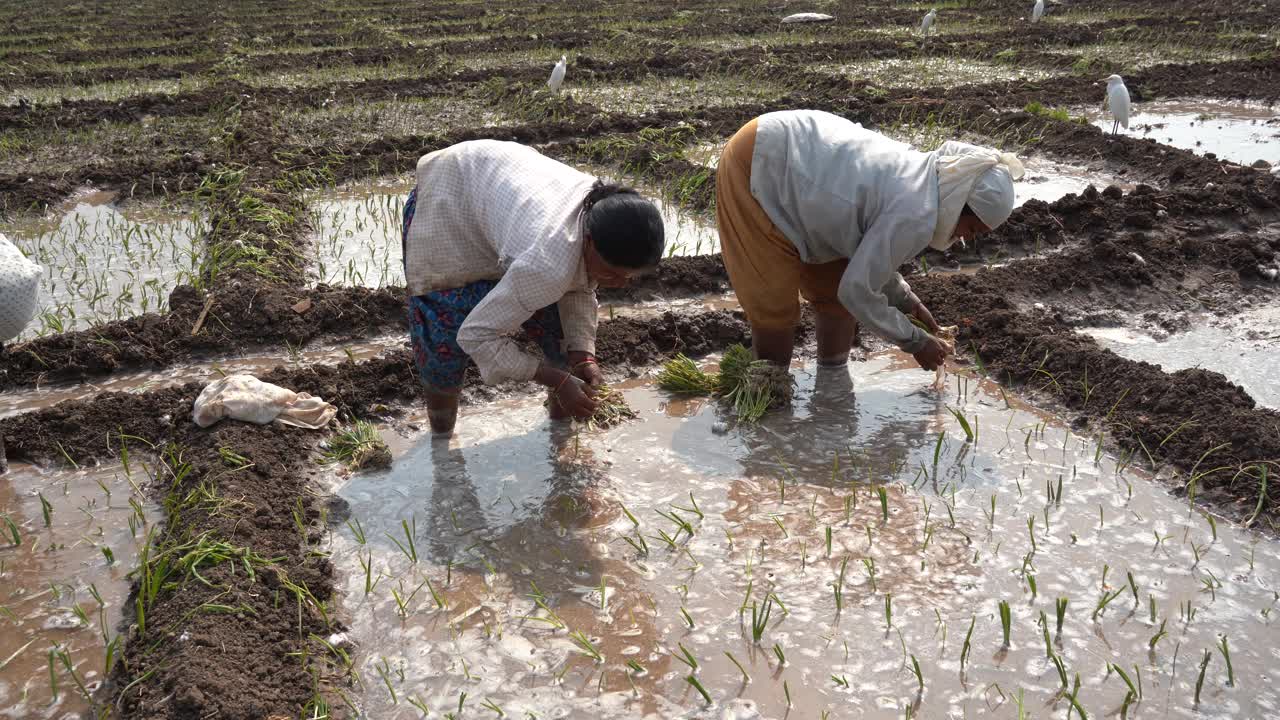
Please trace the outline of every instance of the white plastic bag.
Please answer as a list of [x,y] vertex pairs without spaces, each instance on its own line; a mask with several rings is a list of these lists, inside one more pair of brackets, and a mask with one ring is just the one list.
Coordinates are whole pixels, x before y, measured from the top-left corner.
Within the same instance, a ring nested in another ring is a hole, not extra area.
[[193,421],[200,427],[208,427],[225,418],[265,425],[275,421],[288,425],[313,429],[323,428],[338,412],[334,406],[306,393],[297,393],[282,387],[264,382],[251,375],[238,374],[224,377],[207,385],[194,403]]
[[787,24],[821,22],[828,22],[836,19],[832,16],[827,14],[808,12],[797,13],[784,17],[781,22]]
[[0,233],[0,343],[5,342],[21,334],[35,315],[38,306],[40,277],[42,272],[41,266],[25,257],[4,235]]

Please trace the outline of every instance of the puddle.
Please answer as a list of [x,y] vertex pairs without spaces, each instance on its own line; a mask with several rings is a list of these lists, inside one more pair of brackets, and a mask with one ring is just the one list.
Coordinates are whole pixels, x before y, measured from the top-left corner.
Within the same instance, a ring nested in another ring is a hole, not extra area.
[[[1244,165],[1250,165],[1260,159],[1274,164],[1280,161],[1280,111],[1255,104],[1209,100],[1187,100],[1135,103],[1128,130],[1121,129],[1121,133],[1135,137],[1150,138],[1162,143],[1201,154],[1213,153],[1220,158]],[[1097,107],[1088,107],[1080,111],[1094,125],[1109,133],[1113,122],[1110,114]],[[1099,98],[1105,93],[1100,85]]]
[[[0,482],[0,610],[0,718],[65,718],[87,716],[90,705],[79,686],[91,693],[104,681],[108,646],[116,642],[129,587],[128,569],[133,567],[149,527],[159,516],[158,509],[148,506],[121,466],[71,471],[46,472],[15,464]],[[8,520],[16,527],[22,544],[14,547]],[[131,468],[136,483],[145,480],[139,467]],[[48,502],[47,523],[41,498]]]
[[1280,306],[1243,310],[1228,318],[1202,317],[1193,329],[1160,339],[1139,331],[1123,328],[1087,328],[1081,330],[1109,349],[1126,358],[1158,365],[1167,372],[1196,367],[1218,372],[1242,388],[1260,405],[1280,410],[1280,383],[1276,382],[1274,358],[1280,350]]
[[[1045,613],[1053,648],[1081,706],[1096,717],[1119,714],[1127,691],[1111,662],[1142,688],[1134,713],[1187,718],[1263,717],[1280,712],[1280,696],[1270,678],[1280,634],[1273,626],[1278,548],[1220,520],[1216,525],[1058,423],[1016,403],[1010,408],[994,386],[953,376],[943,393],[902,354],[885,353],[840,372],[799,370],[795,409],[776,412],[758,426],[724,428],[715,402],[671,399],[639,382],[628,385],[627,398],[643,419],[600,434],[552,427],[536,398],[466,410],[452,441],[402,441],[392,470],[353,476],[340,489],[364,535],[336,530],[332,548],[363,686],[350,692],[366,718],[417,718],[416,704],[438,712],[494,713],[510,717],[759,718],[1019,716],[1017,704],[1038,717],[1064,717],[1069,705],[1037,620]],[[1193,706],[1199,663],[1210,652],[1198,709]],[[1009,602],[1010,638],[1004,648],[998,604]],[[978,437],[969,443],[949,406],[965,415]],[[771,610],[755,643],[751,611]],[[1068,598],[1062,631],[1056,632],[1055,599]],[[1226,634],[1235,686],[1217,645]],[[715,702],[706,708],[691,674]]]
[[897,58],[859,62],[851,64],[837,64],[817,65],[816,70],[842,74],[856,81],[867,81],[886,88],[902,87],[907,88],[953,86],[1021,80],[1044,80],[1058,73],[1017,63],[1006,64],[978,62],[952,57],[919,57],[915,58]]
[[640,319],[647,319],[659,317],[668,312],[704,312],[718,310],[736,311],[742,309],[734,293],[720,294],[636,302],[610,303],[602,302],[598,312],[600,320],[609,320],[622,317]]
[[75,330],[109,321],[167,309],[168,295],[174,286],[188,281],[200,266],[195,239],[202,229],[197,217],[152,206],[119,208],[115,204],[115,192],[83,192],[55,214],[39,218],[21,218],[15,222],[0,223],[0,229],[26,255],[43,266],[40,312],[19,340],[40,335]]
[[223,374],[246,373],[261,375],[280,366],[303,366],[317,364],[337,364],[353,358],[357,363],[377,356],[389,349],[404,346],[408,336],[390,336],[341,346],[323,346],[294,353],[287,348],[171,366],[163,370],[128,373],[115,373],[96,381],[50,384],[35,389],[15,390],[0,394],[0,418],[38,410],[71,400],[87,400],[107,391],[141,393],[196,382],[205,382],[220,378]]
[[1100,190],[1110,185],[1116,185],[1126,192],[1132,190],[1136,185],[1121,180],[1110,174],[1090,170],[1084,167],[1054,161],[1043,157],[1034,156],[1024,159],[1026,173],[1023,180],[1014,184],[1016,200],[1015,207],[1020,206],[1029,200],[1034,199],[1051,203],[1069,194],[1079,194],[1091,184]]
[[414,184],[413,180],[383,179],[374,182],[351,185],[318,193],[307,200],[313,232],[312,243],[313,265],[317,282],[331,285],[372,287],[401,286],[405,285],[401,248],[404,203]]
[[667,256],[693,256],[719,253],[720,249],[718,231],[713,218],[703,218],[681,209],[672,202],[660,199],[660,195],[645,188],[640,189],[657,206],[663,217]]

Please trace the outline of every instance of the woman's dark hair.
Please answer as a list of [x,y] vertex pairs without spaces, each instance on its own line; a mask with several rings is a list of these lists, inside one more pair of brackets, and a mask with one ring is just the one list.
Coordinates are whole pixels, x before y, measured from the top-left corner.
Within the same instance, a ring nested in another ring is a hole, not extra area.
[[586,195],[582,207],[583,223],[598,253],[610,265],[631,270],[647,269],[657,265],[663,255],[665,244],[663,220],[657,208],[632,188],[597,180]]

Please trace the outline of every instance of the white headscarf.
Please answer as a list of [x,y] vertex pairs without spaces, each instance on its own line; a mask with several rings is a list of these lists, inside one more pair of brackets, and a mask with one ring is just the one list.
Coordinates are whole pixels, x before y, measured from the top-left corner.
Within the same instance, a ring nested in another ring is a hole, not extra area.
[[944,251],[954,243],[952,236],[963,208],[967,204],[985,225],[993,229],[1004,223],[1013,211],[1015,196],[1012,182],[1024,176],[1023,164],[1012,154],[956,141],[947,141],[936,152],[939,189],[938,218],[930,248]]

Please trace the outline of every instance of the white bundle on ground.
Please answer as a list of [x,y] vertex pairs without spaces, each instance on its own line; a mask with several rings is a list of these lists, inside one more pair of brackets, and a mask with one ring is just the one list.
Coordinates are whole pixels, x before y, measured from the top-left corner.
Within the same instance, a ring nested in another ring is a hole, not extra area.
[[209,384],[195,401],[193,419],[201,427],[208,427],[225,418],[265,425],[277,421],[283,424],[311,429],[320,429],[332,420],[337,411],[335,407],[319,398],[264,382],[249,374],[237,374],[222,378]]
[[21,251],[0,233],[0,344],[21,334],[35,315],[38,306],[40,277],[42,272],[41,266],[25,257]]
[[783,18],[781,22],[786,24],[801,23],[826,22],[832,21],[836,18],[830,15],[819,13],[805,12],[790,15]]

